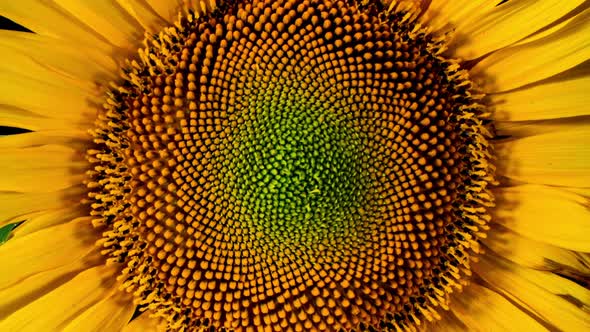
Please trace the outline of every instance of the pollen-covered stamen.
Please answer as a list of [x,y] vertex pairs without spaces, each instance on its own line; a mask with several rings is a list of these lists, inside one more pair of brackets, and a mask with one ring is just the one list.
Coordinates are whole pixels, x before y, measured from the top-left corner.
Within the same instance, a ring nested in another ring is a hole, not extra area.
[[492,177],[482,109],[471,94],[469,80],[457,64],[438,55],[443,45],[414,24],[412,14],[398,8],[350,1],[238,1],[224,4],[211,13],[189,13],[175,25],[147,39],[146,47],[126,67],[122,82],[112,88],[94,132],[96,147],[87,153],[94,164],[89,185],[95,226],[105,229],[100,245],[110,261],[124,263],[120,284],[153,314],[168,319],[170,329],[198,330],[209,327],[239,330],[312,331],[407,329],[438,316],[436,306],[447,307],[447,295],[469,275],[469,260],[487,226],[486,210],[492,199],[486,188]]

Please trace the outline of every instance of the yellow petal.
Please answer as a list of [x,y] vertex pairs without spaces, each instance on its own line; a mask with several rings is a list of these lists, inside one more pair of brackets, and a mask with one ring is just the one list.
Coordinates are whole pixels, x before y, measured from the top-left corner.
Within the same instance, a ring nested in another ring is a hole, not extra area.
[[0,83],[3,92],[0,97],[0,125],[16,126],[33,130],[79,128],[82,123],[85,131],[95,118],[95,108],[102,100],[102,94],[97,86],[97,81],[104,82],[115,77],[117,67],[114,61],[104,54],[93,49],[86,49],[77,44],[34,34],[9,31],[0,31],[0,49],[4,61],[0,62]]
[[586,275],[590,276],[590,260],[579,253],[525,237],[498,224],[493,224],[486,239],[482,240],[486,247],[498,255],[520,265],[540,270],[554,271],[563,270],[579,275]]
[[516,135],[528,134],[533,135],[497,143],[496,147],[499,157],[499,173],[512,179],[533,183],[572,187],[590,187],[590,125],[583,123],[576,124],[530,126],[514,130]]
[[162,319],[149,317],[149,312],[144,312],[139,316],[133,319],[128,325],[123,328],[122,332],[162,332],[166,331],[166,324]]
[[464,291],[453,298],[450,307],[453,312],[467,327],[468,331],[546,331],[544,327],[527,314],[503,297],[495,292],[483,286],[474,283],[467,286]]
[[566,188],[566,190],[571,192],[576,193],[587,198],[590,198],[590,188]]
[[81,184],[85,176],[81,173],[72,174],[70,170],[66,169],[30,169],[26,171],[15,169],[0,168],[3,173],[10,180],[3,180],[0,186],[4,190],[11,191],[34,192],[54,192],[65,188],[69,188]]
[[0,104],[15,106],[16,108],[26,110],[39,116],[57,119],[66,123],[70,127],[75,130],[80,128],[89,129],[96,116],[95,101],[92,101],[92,97],[89,92],[73,85],[67,85],[61,84],[57,78],[53,79],[48,77],[28,77],[19,72],[0,71],[0,87],[3,91],[0,95]]
[[[149,1],[135,0],[117,0],[117,3],[127,11],[132,16],[137,20],[144,30],[154,33],[160,31],[164,27],[173,23],[175,21],[169,22],[148,4]],[[166,3],[172,3],[175,1],[166,1]]]
[[13,285],[0,290],[0,321],[18,310],[35,301],[67,282],[80,273],[92,267],[104,264],[104,258],[98,253],[94,253],[81,259],[75,260],[65,265],[57,267],[47,271],[40,272],[25,279]]
[[0,261],[2,265],[3,272],[0,276],[0,288],[6,287],[37,273],[49,270],[63,265],[86,256],[89,252],[97,250],[95,243],[100,235],[92,226],[90,217],[83,217],[67,223],[47,228],[23,237],[13,238],[0,247]]
[[182,8],[182,1],[176,0],[146,0],[149,5],[163,18],[170,24],[173,24],[177,18],[179,13]]
[[83,156],[80,156],[80,152],[70,147],[56,144],[48,144],[39,146],[24,148],[10,149],[0,148],[0,165],[12,164],[7,167],[21,167],[26,168],[30,166],[40,168],[63,167],[71,167],[80,162]]
[[47,144],[67,145],[81,151],[89,144],[90,138],[89,134],[85,131],[65,130],[47,130],[49,131],[35,132],[31,132],[15,135],[4,136],[0,138],[0,149],[6,150],[11,149],[18,149],[23,148],[36,147]]
[[143,30],[137,21],[123,8],[113,1],[90,1],[68,0],[54,0],[54,3],[77,20],[89,27],[111,43],[119,47],[133,49],[132,45],[136,47],[143,38]]
[[[4,39],[4,45],[0,47],[4,61],[0,62],[0,87],[2,91],[0,98],[0,105],[6,105],[13,108],[5,109],[9,112],[14,108],[17,112],[27,111],[40,117],[57,119],[67,123],[69,127],[76,128],[82,127],[87,130],[96,117],[96,106],[102,104],[103,96],[100,87],[96,85],[95,79],[106,79],[105,71],[98,66],[84,61],[76,62],[75,57],[70,57],[59,50],[39,44],[23,42],[25,46],[13,47],[19,40]],[[45,56],[30,56],[30,53],[45,53]],[[35,45],[41,47],[28,49],[25,45]],[[72,60],[71,65],[66,62]],[[84,71],[81,67],[88,67]]]
[[506,121],[521,121],[560,118],[586,115],[590,114],[590,93],[590,76],[585,76],[563,81],[553,82],[516,90],[507,93],[493,94],[489,95],[494,106],[496,119]]
[[588,7],[587,3],[584,3],[571,12],[560,19],[543,28],[521,40],[516,43],[515,45],[525,44],[532,41],[541,39],[554,33],[560,30],[571,22],[577,18],[575,17]]
[[584,308],[590,304],[590,290],[583,287],[571,281],[549,272],[535,270],[521,267],[488,253],[482,256],[480,262],[474,265],[474,271],[495,290],[529,311],[543,321],[562,331],[585,331],[590,325],[590,316]]
[[494,221],[517,233],[537,241],[576,251],[590,252],[590,211],[587,207],[587,200],[576,194],[550,187],[535,185],[523,185],[509,188],[499,188],[494,192],[497,199],[497,206],[494,212]]
[[13,313],[0,322],[0,331],[29,331],[33,332],[42,331],[58,331],[63,330],[64,326],[78,316],[83,309],[91,307],[111,294],[115,287],[115,281],[117,273],[117,268],[111,266],[101,265],[82,272],[66,283],[51,291],[44,296]]
[[[507,137],[503,139],[499,139],[495,142],[497,151],[502,154],[502,148],[510,146],[505,143],[510,143],[517,139],[521,139],[529,137],[535,136],[574,131],[587,126],[585,117],[568,117],[566,118],[532,121],[495,121],[497,131],[500,137]],[[507,158],[510,156],[501,156],[501,158]]]
[[464,21],[476,13],[489,11],[492,4],[485,0],[458,0],[454,1],[438,0],[432,0],[426,11],[423,15],[423,23],[435,31],[447,31],[455,28],[457,24]]
[[548,36],[515,46],[506,48],[492,54],[481,61],[471,70],[472,75],[485,77],[479,84],[486,87],[486,91],[491,92],[506,91],[530,84],[563,72],[590,59],[590,10],[586,10],[575,17],[561,29]]
[[84,192],[79,187],[66,189],[56,192],[41,192],[31,193],[9,192],[0,192],[0,199],[3,207],[0,211],[0,227],[13,222],[21,221],[27,219],[30,215],[45,211],[67,207],[76,206],[80,204],[80,200]]
[[17,66],[19,70],[31,74],[34,70],[34,76],[50,74],[49,80],[53,80],[55,75],[58,80],[65,77],[85,85],[91,89],[95,88],[95,81],[100,80],[107,81],[117,77],[117,64],[109,55],[94,48],[54,38],[28,33],[0,30],[0,53],[12,55],[2,63],[10,68]]
[[40,212],[29,217],[27,221],[12,231],[13,238],[20,238],[38,231],[55,226],[71,221],[84,214],[84,211],[77,207],[68,207],[49,211]]
[[30,111],[10,105],[0,105],[0,126],[16,127],[35,131],[45,130],[54,131],[59,130],[64,131],[72,128],[72,124],[58,119],[45,117]]
[[65,332],[77,332],[81,331],[88,332],[117,331],[121,331],[131,318],[135,309],[135,306],[130,295],[117,290],[112,295],[96,304],[77,317],[62,330]]
[[585,1],[583,0],[572,0],[568,1],[556,0],[535,1],[531,0],[522,0],[518,1],[509,1],[497,7],[497,1],[487,1],[487,7],[482,10],[476,11],[453,24],[456,26],[456,37],[449,46],[455,56],[465,59],[473,59],[510,45],[550,24],[570,12]]
[[112,52],[112,48],[109,44],[108,40],[76,18],[52,2],[37,0],[21,0],[19,1],[0,1],[0,15],[4,16],[41,35],[60,38],[81,45],[92,45],[96,48],[108,52]]
[[0,181],[0,191],[29,192],[52,192],[77,185],[81,185],[85,176],[84,174],[88,167],[83,155],[78,151],[69,147],[58,145],[42,145],[44,146],[19,149],[0,149],[0,174],[2,174]]

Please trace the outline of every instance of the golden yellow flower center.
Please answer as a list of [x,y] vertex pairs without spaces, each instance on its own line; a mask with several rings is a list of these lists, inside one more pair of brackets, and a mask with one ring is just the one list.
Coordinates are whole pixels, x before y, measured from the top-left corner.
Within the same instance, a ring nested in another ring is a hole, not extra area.
[[170,330],[232,329],[238,331],[317,331],[406,329],[437,316],[435,306],[446,306],[446,295],[468,274],[470,249],[477,249],[477,238],[486,228],[486,208],[492,199],[485,189],[491,175],[484,127],[478,118],[480,108],[469,94],[470,83],[457,64],[438,55],[443,44],[419,29],[403,11],[350,1],[232,1],[207,14],[190,13],[173,26],[148,39],[137,60],[129,61],[121,82],[110,92],[94,133],[96,146],[87,153],[93,164],[89,186],[95,225],[103,231],[102,249],[109,261],[123,264],[120,281],[148,313],[166,318]]

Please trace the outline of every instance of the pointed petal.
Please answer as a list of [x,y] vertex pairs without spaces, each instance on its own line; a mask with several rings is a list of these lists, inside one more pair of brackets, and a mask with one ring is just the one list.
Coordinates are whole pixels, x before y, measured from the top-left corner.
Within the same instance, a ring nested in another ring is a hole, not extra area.
[[493,224],[487,238],[483,240],[484,245],[498,255],[518,264],[523,266],[540,270],[553,271],[566,271],[573,274],[590,276],[590,260],[579,253],[552,245],[545,242],[537,241],[521,235],[502,226],[497,224]]
[[590,115],[590,96],[587,91],[590,91],[590,76],[584,76],[569,80],[553,82],[516,90],[507,93],[493,94],[489,95],[495,108],[495,113],[496,119],[503,121],[517,121],[536,120],[557,118]]
[[163,18],[170,24],[173,24],[177,18],[178,14],[182,8],[182,1],[178,0],[146,0],[149,5]]
[[79,259],[75,259],[69,262],[65,265],[59,266],[46,271],[41,271],[5,288],[0,287],[0,321],[13,313],[44,296],[69,281],[81,272],[93,267],[104,264],[104,258],[99,252],[92,252],[89,254]]
[[48,131],[35,132],[31,132],[15,135],[4,136],[0,138],[0,149],[15,149],[37,147],[48,144],[55,144],[69,146],[81,151],[90,143],[90,137],[88,133],[83,131],[65,130],[46,130]]
[[58,119],[45,117],[30,111],[10,105],[0,105],[0,126],[5,126],[25,129],[35,131],[63,131],[72,130],[72,124]]
[[23,0],[19,1],[0,1],[0,15],[4,16],[14,21],[40,35],[54,37],[62,39],[82,45],[92,45],[96,48],[107,52],[111,52],[112,48],[109,44],[108,40],[69,13],[65,11],[56,4],[51,2],[36,0]]
[[587,207],[587,200],[576,194],[550,187],[535,185],[523,185],[509,188],[500,188],[495,191],[497,202],[497,207],[494,211],[494,221],[517,233],[537,241],[576,251],[590,252],[590,211]]
[[130,46],[137,46],[142,39],[144,30],[136,20],[122,7],[115,1],[90,1],[68,0],[54,0],[54,3],[78,21],[83,22],[88,27],[97,33],[104,39],[121,48],[127,48],[134,49]]
[[[35,147],[11,149],[4,149],[0,147],[0,164],[34,164],[40,168],[53,167],[71,167],[75,161],[80,159],[79,152],[67,146],[55,144],[48,144]],[[10,165],[14,167],[19,165]]]
[[66,128],[72,128],[73,130],[88,129],[96,117],[96,111],[95,106],[98,101],[86,90],[79,88],[72,84],[61,84],[57,78],[53,79],[46,77],[43,81],[43,73],[36,77],[30,77],[18,72],[0,71],[0,84],[3,92],[0,96],[0,104],[13,106],[17,109],[29,111],[40,117],[44,117],[57,119],[67,124]]
[[[0,50],[5,61],[0,62],[0,85],[3,92],[0,96],[0,105],[4,105],[4,110],[10,113],[15,112],[14,116],[26,117],[53,118],[68,124],[64,127],[89,129],[96,116],[96,108],[102,103],[103,95],[95,80],[104,80],[107,76],[102,68],[91,60],[77,61],[86,55],[71,56],[66,52],[76,52],[69,47],[60,49],[42,44],[40,40],[24,38],[0,38]],[[31,56],[27,53],[39,53],[44,55]],[[22,45],[16,46],[19,41],[23,41]]]
[[118,268],[111,266],[102,265],[83,271],[71,280],[55,289],[44,296],[13,313],[0,322],[0,331],[54,331],[61,330],[70,322],[86,310],[107,297],[115,290],[115,281]]
[[80,331],[91,332],[114,331],[121,331],[127,324],[131,318],[135,309],[131,296],[123,291],[117,290],[109,297],[95,304],[68,324],[63,330],[65,332],[76,332]]
[[71,222],[44,229],[26,236],[11,239],[0,247],[0,260],[2,264],[3,272],[0,276],[0,288],[6,287],[37,273],[58,267],[85,256],[92,251],[98,251],[95,244],[101,234],[93,228],[89,217],[81,217]]
[[[137,20],[144,30],[154,33],[169,25],[173,24],[175,22],[170,22],[153,8],[147,1],[141,0],[117,0],[117,3],[127,11],[132,16]],[[167,6],[175,2],[173,1],[166,1]]]
[[484,0],[460,0],[454,1],[436,0],[432,0],[426,11],[424,12],[422,22],[433,30],[443,32],[453,29],[457,24],[466,20],[474,14],[479,12],[488,11],[492,4],[488,1]]
[[553,125],[549,123],[510,129],[506,132],[522,138],[513,139],[497,143],[496,147],[500,160],[498,173],[516,180],[532,183],[571,187],[590,187],[590,125],[578,120],[571,123]]
[[549,272],[524,268],[491,254],[482,255],[480,262],[474,265],[474,272],[499,293],[526,309],[546,323],[551,325],[560,330],[569,331],[585,331],[590,324],[590,316],[585,309],[590,303],[590,291],[574,282]]
[[41,212],[32,216],[24,223],[12,231],[13,238],[20,238],[38,231],[72,221],[84,213],[78,208],[74,207],[67,207],[65,208]]
[[0,199],[4,208],[0,209],[0,227],[13,222],[18,222],[24,220],[32,215],[45,211],[68,207],[75,207],[79,206],[83,191],[79,187],[74,187],[55,192],[42,192],[32,193],[10,192],[0,192]]
[[455,23],[456,29],[456,37],[448,47],[453,50],[453,54],[463,59],[473,59],[510,45],[545,27],[564,16],[583,3],[585,0],[574,0],[570,1],[556,0],[537,1],[531,0],[521,0],[517,1],[509,1],[497,7],[497,1],[487,1],[487,7],[482,10],[475,11],[470,15]]
[[546,329],[526,313],[503,297],[495,292],[483,286],[474,283],[466,286],[464,292],[458,295],[451,304],[451,309],[456,316],[467,326],[469,331],[546,331]]
[[0,174],[4,175],[0,183],[0,191],[29,192],[52,192],[73,186],[82,184],[88,166],[82,154],[74,149],[60,145],[42,145],[44,146],[21,149],[0,149]]
[[571,192],[576,193],[587,198],[590,198],[590,188],[566,188],[566,190]]
[[503,49],[492,54],[476,64],[471,71],[472,76],[482,75],[487,82],[478,82],[481,86],[485,86],[488,92],[506,91],[530,84],[563,72],[579,64],[584,62],[590,58],[590,39],[586,36],[590,35],[590,8],[573,18],[561,29],[548,36],[523,44]]
[[20,70],[27,72],[35,71],[35,76],[42,74],[53,75],[48,78],[54,80],[54,76],[60,79],[67,78],[77,81],[81,84],[87,84],[90,88],[94,88],[94,81],[101,79],[107,80],[116,78],[117,70],[117,64],[109,55],[94,48],[50,37],[35,34],[4,30],[0,30],[0,52],[11,55],[9,67],[18,66]]

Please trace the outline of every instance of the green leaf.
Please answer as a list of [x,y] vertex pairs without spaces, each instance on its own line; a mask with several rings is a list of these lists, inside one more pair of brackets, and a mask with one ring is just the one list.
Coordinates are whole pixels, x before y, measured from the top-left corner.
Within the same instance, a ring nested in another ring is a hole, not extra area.
[[11,231],[19,224],[15,223],[13,224],[9,224],[5,226],[0,228],[0,245],[4,244],[7,241]]

